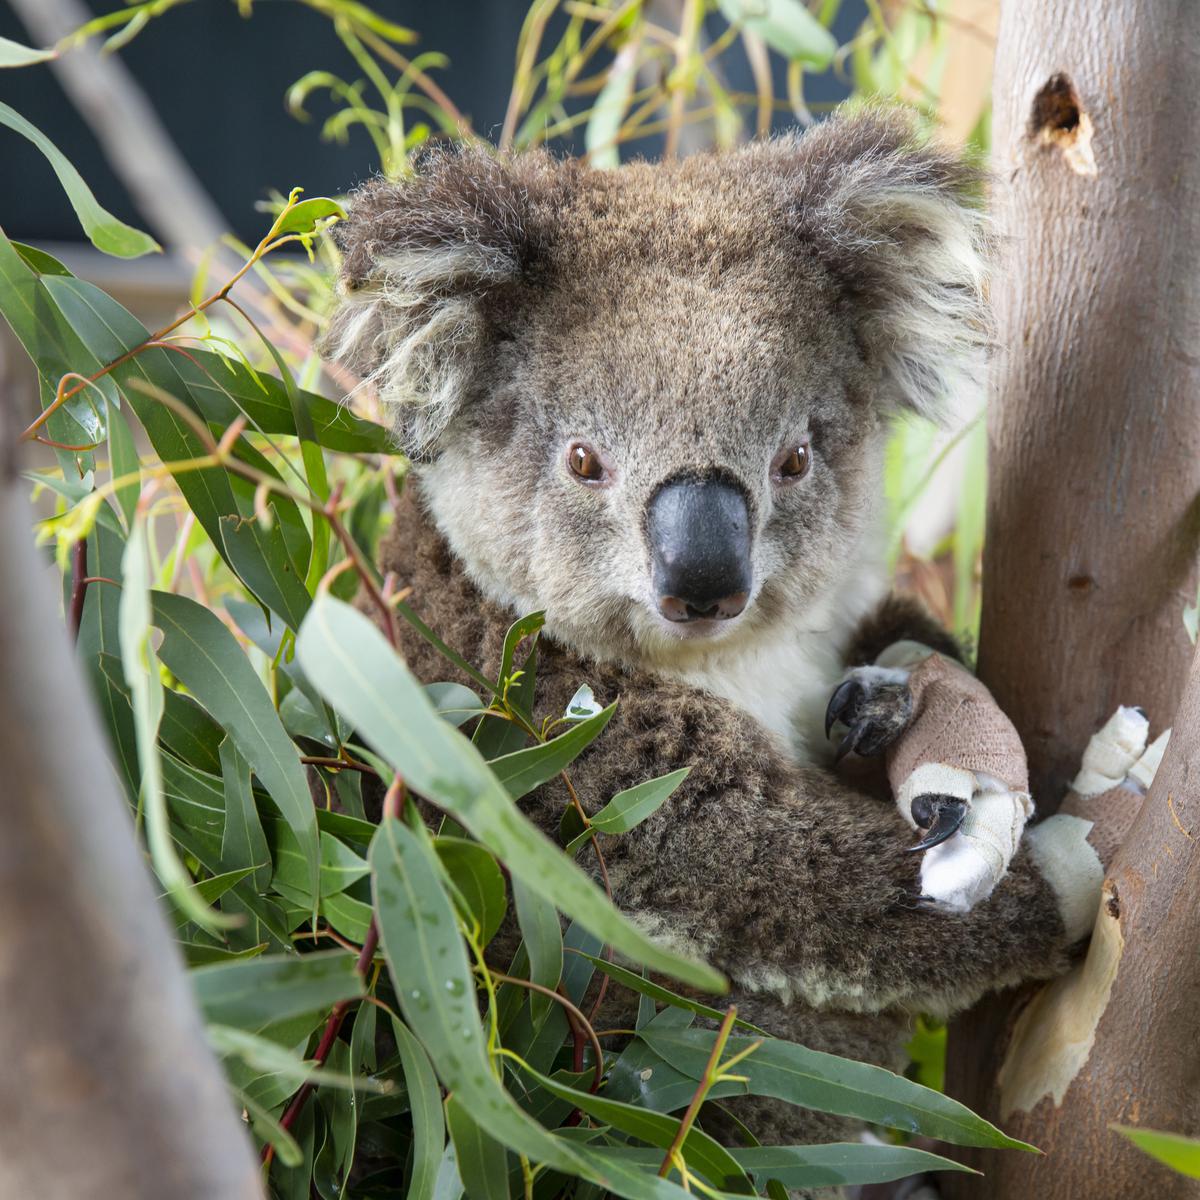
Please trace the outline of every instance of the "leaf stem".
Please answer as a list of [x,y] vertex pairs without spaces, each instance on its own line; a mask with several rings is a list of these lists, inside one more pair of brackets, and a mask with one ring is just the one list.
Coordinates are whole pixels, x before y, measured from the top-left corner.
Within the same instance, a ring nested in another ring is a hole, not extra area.
[[724,1017],[702,1076],[658,1172],[659,1177],[666,1178],[677,1161],[683,1144],[710,1089],[717,1080],[719,1061],[729,1037],[736,1017],[736,1007],[731,1005]]
[[593,1026],[586,1016],[571,1000],[561,993],[532,981],[493,971],[490,973],[493,980],[517,985],[547,996],[563,1006],[570,1018],[577,1022],[591,1043],[595,1059],[594,1080],[590,1090],[594,1093],[598,1090],[603,1079],[603,1068],[604,1064],[603,1051]]

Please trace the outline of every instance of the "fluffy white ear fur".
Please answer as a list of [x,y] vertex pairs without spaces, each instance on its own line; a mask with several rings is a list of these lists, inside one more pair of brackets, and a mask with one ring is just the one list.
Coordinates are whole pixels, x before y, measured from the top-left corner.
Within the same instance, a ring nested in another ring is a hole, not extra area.
[[896,259],[889,272],[894,281],[886,306],[871,317],[883,350],[881,365],[895,392],[896,401],[927,417],[944,420],[955,411],[973,410],[986,381],[986,352],[988,341],[988,315],[984,298],[983,215],[943,195],[899,192],[878,197],[867,212],[877,230],[910,223],[929,232],[914,239],[904,250],[880,238],[871,252]]
[[370,279],[347,290],[321,347],[326,355],[344,363],[376,387],[394,421],[399,441],[409,455],[418,459],[428,453],[444,431],[464,394],[469,390],[486,334],[477,296],[482,287],[514,279],[520,267],[507,256],[493,247],[444,245],[435,247],[393,247],[376,260]]
[[820,182],[815,214],[805,223],[817,233],[823,229],[834,242],[825,256],[848,283],[860,307],[862,339],[881,370],[887,402],[939,421],[976,410],[985,381],[990,325],[985,286],[992,239],[988,220],[980,205],[981,173],[967,166],[955,152],[920,143],[909,120],[896,113],[868,112],[819,127],[799,142],[807,160],[826,154],[834,165]]

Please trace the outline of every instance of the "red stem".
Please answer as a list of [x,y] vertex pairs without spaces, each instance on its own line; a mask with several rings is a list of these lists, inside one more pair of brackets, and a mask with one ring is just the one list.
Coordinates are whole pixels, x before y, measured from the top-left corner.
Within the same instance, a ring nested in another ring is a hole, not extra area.
[[87,566],[87,541],[82,538],[74,544],[72,552],[72,584],[69,613],[69,623],[73,640],[78,639],[89,580]]
[[[319,1067],[324,1065],[336,1041],[353,1000],[344,1000],[337,1003],[331,1011],[313,1056],[314,1063]],[[366,982],[379,943],[379,932],[376,918],[373,914],[355,966],[356,972]],[[282,1129],[289,1130],[296,1121],[316,1086],[314,1082],[308,1081],[297,1091],[280,1119]],[[383,820],[399,816],[405,795],[402,779],[396,775],[385,796],[383,807]],[[265,1144],[260,1157],[263,1164],[269,1164],[274,1157],[274,1145]]]

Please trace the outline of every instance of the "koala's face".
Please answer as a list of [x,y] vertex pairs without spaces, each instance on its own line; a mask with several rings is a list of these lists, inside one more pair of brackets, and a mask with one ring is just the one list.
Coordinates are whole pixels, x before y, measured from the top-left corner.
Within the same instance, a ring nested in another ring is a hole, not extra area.
[[889,413],[902,403],[928,410],[953,383],[951,376],[971,344],[978,280],[971,211],[960,203],[964,177],[949,158],[914,150],[894,125],[876,120],[835,123],[816,136],[673,165],[637,165],[606,173],[540,157],[501,163],[479,156],[440,159],[415,183],[369,190],[354,208],[345,241],[351,301],[336,318],[330,344],[354,365],[374,375],[385,399],[394,399],[402,442],[422,458],[418,486],[454,549],[484,591],[518,611],[546,610],[548,629],[586,652],[652,663],[687,660],[801,618],[862,563],[881,487],[878,462]]

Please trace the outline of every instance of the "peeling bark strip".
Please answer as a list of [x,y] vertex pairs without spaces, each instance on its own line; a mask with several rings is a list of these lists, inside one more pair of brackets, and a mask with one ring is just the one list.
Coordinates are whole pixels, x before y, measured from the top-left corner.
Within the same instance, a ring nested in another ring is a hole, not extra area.
[[1030,1113],[1043,1097],[1050,1096],[1055,1106],[1061,1105],[1070,1086],[1086,1064],[1094,1044],[1097,1027],[1107,1007],[1124,946],[1115,894],[1111,888],[1106,889],[1106,902],[1100,906],[1086,959],[1067,975],[1043,988],[1019,1015],[998,1076],[1001,1118],[1007,1121],[1015,1111]]
[[[1195,590],[1200,503],[1200,238],[1200,128],[1192,110],[1200,63],[1200,5],[1193,0],[1004,0],[994,90],[996,209],[1005,256],[994,284],[999,346],[989,413],[991,471],[979,664],[981,677],[1016,724],[1028,752],[1033,796],[1044,814],[1064,796],[1089,735],[1121,703],[1145,707],[1156,733],[1173,722],[1192,653],[1180,615]],[[964,1200],[1161,1200],[1200,1196],[1200,1184],[1158,1166],[1109,1130],[1114,1121],[1200,1136],[1200,860],[1194,831],[1200,827],[1200,684],[1195,680],[1156,782],[1110,871],[1097,944],[1077,974],[1052,986],[1017,1018],[1011,996],[982,1005],[951,1028],[947,1090],[1046,1151],[1046,1155],[967,1156],[988,1178],[945,1177],[944,1194]]]

